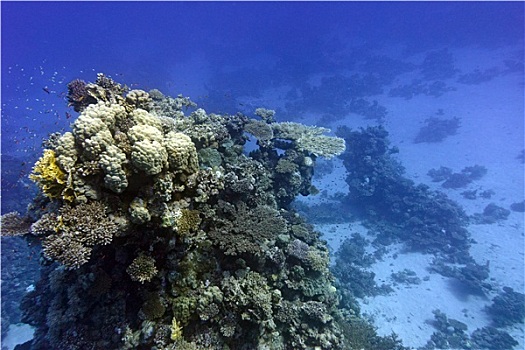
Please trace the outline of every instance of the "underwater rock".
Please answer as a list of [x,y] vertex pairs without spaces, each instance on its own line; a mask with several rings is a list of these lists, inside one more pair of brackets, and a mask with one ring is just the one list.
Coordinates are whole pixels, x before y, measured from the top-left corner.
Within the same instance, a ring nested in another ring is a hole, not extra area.
[[472,222],[476,224],[493,224],[499,221],[506,220],[510,214],[510,210],[503,208],[499,206],[494,203],[489,203],[484,209],[482,213],[476,213],[471,216]]
[[491,316],[495,325],[499,327],[503,327],[515,324],[516,323],[522,323],[525,318],[525,294],[514,291],[511,287],[504,287],[502,292],[499,293],[492,301],[493,303],[487,307],[487,311]]

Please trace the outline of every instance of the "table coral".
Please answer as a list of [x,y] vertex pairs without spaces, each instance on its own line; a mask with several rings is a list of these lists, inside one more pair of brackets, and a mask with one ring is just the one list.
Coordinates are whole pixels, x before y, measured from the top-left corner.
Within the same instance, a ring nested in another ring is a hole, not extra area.
[[331,158],[342,153],[345,149],[345,139],[338,137],[323,135],[331,130],[323,127],[309,126],[294,122],[272,123],[275,138],[289,140],[295,143],[298,150],[307,152],[321,157]]

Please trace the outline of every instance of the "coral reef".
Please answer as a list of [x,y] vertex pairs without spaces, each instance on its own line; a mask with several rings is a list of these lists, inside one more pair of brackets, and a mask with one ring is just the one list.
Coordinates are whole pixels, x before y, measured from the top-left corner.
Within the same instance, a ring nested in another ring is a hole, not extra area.
[[414,271],[408,269],[404,269],[404,270],[393,273],[391,275],[392,280],[396,283],[401,284],[409,285],[414,284],[421,284],[421,280]]
[[503,291],[498,294],[492,301],[493,303],[487,308],[487,312],[491,315],[494,324],[499,327],[503,327],[523,322],[525,318],[525,294],[514,291],[511,287],[503,287]]
[[491,284],[486,281],[489,277],[490,267],[489,269],[490,263],[488,260],[485,265],[481,265],[474,262],[468,263],[463,266],[454,266],[452,267],[445,264],[441,261],[435,261],[431,267],[432,270],[439,273],[444,276],[457,279],[462,285],[466,287],[465,291],[469,294],[488,294],[493,288]]
[[426,83],[419,79],[414,79],[410,84],[402,85],[392,88],[389,92],[389,96],[394,97],[402,97],[409,100],[418,95],[425,94],[423,95],[429,96],[438,97],[449,91],[457,90],[453,87],[448,86],[442,81],[435,81],[431,83]]
[[338,75],[322,77],[319,86],[312,86],[305,84],[297,91],[293,90],[287,96],[288,102],[286,107],[294,112],[308,110],[331,114],[332,120],[343,117],[350,113],[354,113],[365,116],[367,118],[381,120],[386,114],[386,110],[384,106],[379,105],[377,101],[371,102],[363,97],[381,94],[383,82],[381,75],[374,73],[354,74],[350,76]]
[[449,119],[443,119],[432,117],[425,120],[425,125],[421,127],[416,136],[413,143],[421,143],[425,142],[429,143],[442,142],[446,137],[451,136],[456,134],[458,129],[460,126],[460,119],[456,117]]
[[471,85],[475,85],[492,80],[501,74],[501,70],[497,67],[491,67],[482,71],[479,69],[475,69],[471,72],[464,74],[460,75],[457,80],[459,83]]
[[433,253],[441,253],[451,261],[466,263],[472,261],[468,251],[470,244],[467,228],[468,218],[461,207],[440,192],[430,190],[428,186],[417,184],[403,176],[404,168],[391,156],[397,152],[396,147],[389,147],[388,132],[381,126],[353,131],[345,127],[339,129],[337,134],[345,139],[347,148],[341,157],[348,172],[346,180],[350,189],[346,202],[354,208],[355,212],[366,218],[372,227],[376,227],[379,234],[376,240],[386,244],[401,240],[413,249]]
[[[369,324],[338,308],[338,295],[333,276],[328,267],[328,248],[315,231],[289,208],[297,194],[307,195],[318,191],[310,184],[317,157],[332,157],[344,151],[344,139],[325,135],[328,129],[275,121],[273,110],[259,109],[253,118],[240,114],[230,115],[209,114],[184,97],[170,98],[157,91],[132,91],[100,74],[96,83],[76,83],[71,86],[69,99],[80,112],[70,131],[48,142],[47,158],[38,166],[56,169],[53,176],[36,178],[52,198],[32,206],[27,216],[34,221],[26,238],[43,242],[42,278],[23,301],[23,321],[34,326],[36,330],[30,349],[348,349],[352,346],[374,349],[403,349],[396,337],[380,338]],[[258,138],[258,148],[246,155],[243,147],[248,138],[245,131]]]
[[519,344],[515,339],[506,332],[492,327],[485,327],[476,329],[469,337],[467,332],[468,328],[467,325],[457,320],[447,317],[444,313],[439,310],[433,310],[435,320],[434,325],[438,330],[431,335],[431,340],[429,340],[425,346],[421,348],[422,350],[445,349],[486,349],[491,350],[510,349]]
[[423,75],[426,80],[445,79],[453,77],[459,70],[454,66],[454,58],[452,53],[446,48],[442,48],[444,49],[428,52],[426,55],[423,62],[420,67]]
[[525,200],[520,201],[522,202],[516,202],[511,204],[510,208],[512,211],[519,212],[525,212]]
[[486,166],[476,165],[463,168],[460,173],[453,173],[452,169],[442,166],[438,169],[432,169],[428,171],[427,175],[430,176],[433,182],[439,182],[444,181],[441,185],[445,188],[451,188],[455,189],[465,187],[472,182],[481,179],[487,172]]
[[378,286],[374,280],[375,274],[367,269],[375,262],[375,258],[370,254],[366,253],[365,249],[369,243],[363,236],[356,234],[351,238],[345,239],[336,254],[335,264],[332,270],[334,274],[337,278],[341,288],[349,292],[352,297],[362,298],[366,296],[389,293],[392,289],[387,285]]
[[476,213],[471,216],[471,221],[476,224],[493,224],[507,219],[511,212],[509,210],[499,206],[494,203],[489,203],[484,209],[482,213]]

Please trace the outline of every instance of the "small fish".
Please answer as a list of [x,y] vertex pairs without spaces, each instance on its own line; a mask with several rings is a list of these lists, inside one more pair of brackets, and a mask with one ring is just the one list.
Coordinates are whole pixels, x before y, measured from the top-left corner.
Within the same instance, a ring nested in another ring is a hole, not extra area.
[[42,87],[43,91],[44,91],[48,94],[50,94],[50,91],[48,87],[47,86],[43,88]]

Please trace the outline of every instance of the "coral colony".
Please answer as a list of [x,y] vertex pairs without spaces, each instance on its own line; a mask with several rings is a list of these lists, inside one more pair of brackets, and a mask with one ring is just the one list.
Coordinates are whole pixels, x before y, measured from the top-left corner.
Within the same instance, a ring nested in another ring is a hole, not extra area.
[[[3,217],[4,234],[24,236],[41,241],[43,254],[41,280],[23,301],[23,320],[36,328],[32,349],[327,349],[348,348],[343,315],[337,307],[337,292],[328,268],[328,250],[315,231],[290,209],[290,203],[299,194],[306,195],[317,190],[310,184],[316,157],[332,157],[345,151],[343,138],[324,135],[330,130],[289,122],[275,122],[273,110],[257,109],[255,119],[241,114],[231,115],[209,114],[185,97],[168,98],[158,91],[130,90],[100,73],[95,84],[76,80],[69,84],[69,102],[80,115],[73,123],[71,132],[50,138],[30,177],[42,191],[25,219],[12,214]],[[258,148],[247,156],[242,149],[250,134],[258,140]]]

